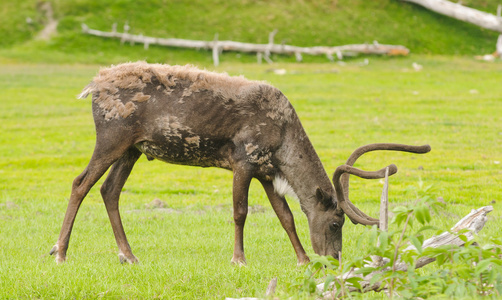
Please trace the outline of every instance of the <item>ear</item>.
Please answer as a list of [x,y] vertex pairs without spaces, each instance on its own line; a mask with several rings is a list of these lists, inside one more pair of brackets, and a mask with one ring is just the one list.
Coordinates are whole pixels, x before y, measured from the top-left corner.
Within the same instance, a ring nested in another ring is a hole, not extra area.
[[316,199],[321,203],[327,208],[329,208],[336,207],[336,203],[334,203],[332,198],[324,191],[319,187],[317,187],[316,192]]

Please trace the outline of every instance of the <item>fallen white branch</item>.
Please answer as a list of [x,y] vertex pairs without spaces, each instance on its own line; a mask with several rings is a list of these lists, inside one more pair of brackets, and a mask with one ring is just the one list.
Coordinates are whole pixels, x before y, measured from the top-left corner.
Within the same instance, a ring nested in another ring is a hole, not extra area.
[[433,11],[453,18],[479,26],[484,28],[502,33],[502,20],[498,16],[461,5],[461,4],[443,0],[402,0],[404,1],[414,3],[422,6]]
[[269,42],[266,44],[260,44],[246,43],[231,41],[220,41],[216,38],[212,41],[189,40],[185,39],[169,38],[161,38],[129,34],[128,31],[129,27],[122,33],[116,31],[115,23],[111,32],[102,31],[89,28],[86,24],[82,24],[82,29],[84,33],[100,37],[120,39],[122,43],[127,42],[144,44],[146,50],[148,46],[153,44],[162,46],[212,50],[214,63],[219,64],[218,53],[221,51],[235,51],[253,53],[259,54],[259,61],[262,57],[269,62],[271,62],[269,57],[271,53],[293,55],[301,62],[302,54],[315,55],[326,55],[331,61],[335,54],[340,60],[344,55],[353,53],[362,54],[401,55],[408,55],[410,50],[405,47],[398,45],[386,45],[375,42],[371,44],[355,44],[339,46],[325,46],[303,47],[281,44],[275,44],[273,38],[277,32],[275,29],[269,36]]

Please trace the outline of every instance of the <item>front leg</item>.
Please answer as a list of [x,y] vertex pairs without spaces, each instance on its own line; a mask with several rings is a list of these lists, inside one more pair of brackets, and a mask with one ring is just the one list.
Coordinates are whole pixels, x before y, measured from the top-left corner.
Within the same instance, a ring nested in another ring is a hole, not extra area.
[[248,210],[248,193],[250,184],[252,177],[252,172],[248,169],[244,167],[236,167],[233,171],[233,214],[235,225],[235,236],[233,256],[231,260],[231,264],[241,265],[245,265],[246,261],[244,253],[243,240],[243,232]]
[[260,180],[272,206],[276,214],[279,219],[282,226],[286,232],[292,244],[295,251],[297,257],[298,265],[304,265],[309,263],[309,258],[306,253],[300,241],[296,231],[293,215],[286,200],[283,196],[278,195],[274,190],[274,186],[270,181]]

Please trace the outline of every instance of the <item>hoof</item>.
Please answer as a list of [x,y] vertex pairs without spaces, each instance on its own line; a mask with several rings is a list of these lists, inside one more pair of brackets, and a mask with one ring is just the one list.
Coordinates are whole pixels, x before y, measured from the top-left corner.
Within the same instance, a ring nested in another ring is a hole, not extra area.
[[232,258],[231,263],[232,265],[239,266],[246,266],[247,264],[246,260],[244,259],[246,258],[242,258],[236,259],[238,258]]
[[131,253],[131,257],[125,257],[127,256],[122,253],[119,253],[119,254],[120,263],[123,264],[127,263],[130,264],[139,264],[139,260],[133,255]]
[[298,266],[304,266],[308,264],[309,264],[310,261],[308,257],[306,259],[298,260],[297,265]]
[[50,255],[55,256],[56,263],[60,264],[66,261],[66,259],[65,255],[63,255],[58,251],[59,249],[57,243],[51,250],[49,253]]

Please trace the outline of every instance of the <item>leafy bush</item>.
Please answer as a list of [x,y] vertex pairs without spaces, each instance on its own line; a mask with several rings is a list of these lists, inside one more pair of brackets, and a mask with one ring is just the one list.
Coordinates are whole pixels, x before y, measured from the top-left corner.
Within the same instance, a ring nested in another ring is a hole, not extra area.
[[[431,220],[431,212],[443,205],[426,194],[431,187],[424,188],[421,182],[417,192],[422,198],[414,205],[396,207],[393,211],[394,215],[392,222],[398,229],[386,232],[380,230],[375,226],[370,228],[358,239],[357,248],[367,250],[360,255],[340,262],[330,257],[320,256],[313,257],[304,274],[290,285],[290,291],[297,297],[321,296],[328,291],[333,291],[335,297],[364,297],[361,291],[386,291],[390,297],[409,299],[438,297],[473,298],[481,296],[497,297],[502,295],[502,237],[493,237],[488,244],[482,245],[475,240],[468,241],[462,230],[458,235],[466,244],[462,247],[451,245],[434,248],[422,248],[426,231],[435,233],[446,232],[428,224]],[[436,260],[437,268],[429,267],[419,271],[415,267],[419,259],[428,257]],[[376,267],[371,264],[373,254],[383,258],[383,266]],[[407,263],[407,270],[398,267],[399,262]],[[362,277],[374,272],[369,282]],[[420,227],[415,231],[411,230],[417,222]],[[355,277],[347,278],[349,273],[360,275]],[[324,283],[322,291],[317,287]]]

